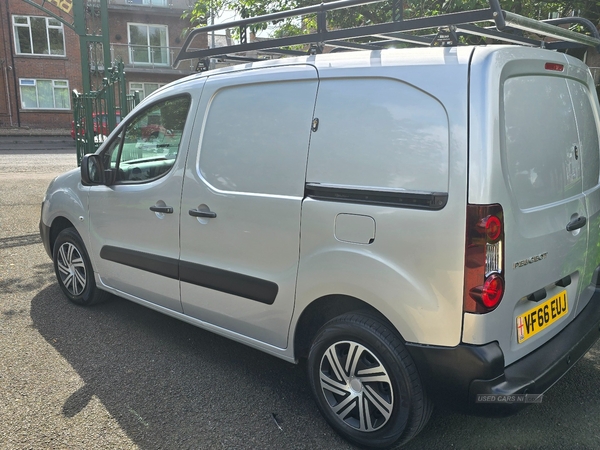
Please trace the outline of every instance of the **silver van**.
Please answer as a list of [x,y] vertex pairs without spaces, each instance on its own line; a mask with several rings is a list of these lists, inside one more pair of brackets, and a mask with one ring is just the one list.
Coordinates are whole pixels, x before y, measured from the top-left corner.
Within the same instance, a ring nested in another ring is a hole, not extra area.
[[[94,155],[85,155],[81,167],[54,179],[43,200],[40,230],[46,250],[53,260],[59,286],[72,302],[90,306],[112,293],[292,362],[307,358],[310,383],[319,409],[335,430],[354,444],[378,448],[405,443],[427,424],[434,399],[450,397],[459,404],[471,405],[491,399],[519,402],[525,395],[542,394],[563,376],[600,336],[600,146],[599,142],[600,108],[588,66],[564,53],[507,45],[364,51],[289,58],[208,71],[172,83],[153,94],[124,119]],[[150,139],[147,127],[161,131]]]

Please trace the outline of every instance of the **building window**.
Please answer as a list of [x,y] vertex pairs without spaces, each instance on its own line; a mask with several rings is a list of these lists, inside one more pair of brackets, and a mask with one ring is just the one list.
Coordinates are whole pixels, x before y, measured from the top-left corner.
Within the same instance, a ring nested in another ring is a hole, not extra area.
[[165,85],[165,83],[151,83],[135,82],[131,82],[130,85],[129,94],[133,94],[137,91],[139,92],[140,100],[144,99],[146,97],[159,88]]
[[130,62],[133,64],[154,65],[169,65],[168,32],[168,27],[163,25],[150,25],[130,23],[128,25]]
[[62,22],[50,17],[13,16],[13,21],[16,51],[17,54],[65,56],[64,28]]
[[64,80],[21,79],[19,80],[22,109],[51,109],[70,110],[70,99],[68,81]]

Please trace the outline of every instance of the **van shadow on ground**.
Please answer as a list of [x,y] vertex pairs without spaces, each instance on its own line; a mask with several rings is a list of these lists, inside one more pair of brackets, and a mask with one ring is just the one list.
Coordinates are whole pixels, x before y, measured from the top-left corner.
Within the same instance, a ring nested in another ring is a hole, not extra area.
[[163,315],[128,301],[113,297],[106,303],[89,308],[77,307],[66,300],[57,285],[51,285],[32,298],[31,315],[34,326],[48,343],[52,345],[84,381],[85,385],[65,400],[62,411],[65,416],[72,417],[82,411],[95,394],[131,439],[142,448],[319,448],[326,444],[329,448],[350,448],[333,433],[322,419],[311,397],[303,364],[297,366]]
[[[321,417],[311,397],[304,364],[294,365],[116,297],[104,304],[89,308],[82,308],[68,302],[55,284],[39,292],[31,302],[31,315],[35,328],[65,359],[83,380],[85,386],[65,399],[61,413],[71,418],[85,408],[92,396],[97,396],[128,436],[142,448],[195,448],[278,449],[353,448],[336,436]],[[445,408],[437,408],[428,426],[406,449],[477,448],[503,449],[508,448],[598,448],[600,444],[597,425],[600,414],[600,352],[599,345],[545,396],[542,405],[534,405],[513,416],[500,418],[481,418],[454,413]]]

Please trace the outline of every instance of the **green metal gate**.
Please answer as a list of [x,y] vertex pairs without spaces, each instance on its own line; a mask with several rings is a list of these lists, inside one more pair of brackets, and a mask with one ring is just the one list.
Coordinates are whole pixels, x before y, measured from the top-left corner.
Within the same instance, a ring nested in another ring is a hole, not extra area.
[[78,165],[81,163],[83,155],[94,152],[116,126],[139,102],[139,93],[127,95],[126,90],[126,80],[123,62],[118,62],[106,71],[107,77],[103,79],[103,86],[100,90],[87,93],[78,93],[75,89],[72,94],[74,114],[73,131],[75,135]]

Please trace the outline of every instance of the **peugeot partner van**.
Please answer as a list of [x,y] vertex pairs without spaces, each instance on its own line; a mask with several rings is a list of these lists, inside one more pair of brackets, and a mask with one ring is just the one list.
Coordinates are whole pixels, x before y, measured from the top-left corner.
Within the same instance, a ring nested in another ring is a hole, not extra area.
[[[45,248],[53,260],[58,283],[68,300],[90,306],[111,293],[292,362],[307,358],[310,384],[321,413],[337,432],[356,445],[382,448],[408,441],[424,427],[431,413],[433,400],[443,395],[464,406],[501,395],[542,394],[559,380],[599,337],[600,321],[600,111],[590,71],[581,61],[561,53],[539,49],[499,45],[349,52],[261,62],[201,73],[176,81],[149,96],[120,123],[95,154],[84,156],[80,169],[56,177],[43,199],[40,229]],[[141,132],[150,122],[170,131],[151,140]]]

